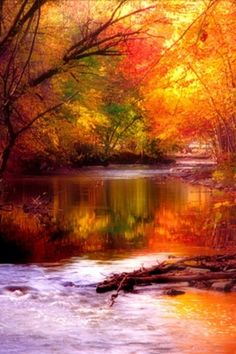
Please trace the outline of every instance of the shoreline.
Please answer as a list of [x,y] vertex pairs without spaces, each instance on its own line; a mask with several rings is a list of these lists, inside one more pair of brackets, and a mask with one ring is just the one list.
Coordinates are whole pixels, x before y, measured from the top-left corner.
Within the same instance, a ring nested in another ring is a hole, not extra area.
[[207,157],[197,156],[186,156],[180,157],[178,156],[174,161],[174,157],[166,158],[165,162],[141,163],[111,163],[107,165],[99,164],[90,165],[90,164],[77,167],[72,166],[70,167],[61,167],[51,170],[43,171],[40,173],[15,173],[11,172],[7,173],[3,179],[0,179],[0,184],[14,179],[35,178],[44,178],[56,176],[60,177],[80,175],[87,171],[94,171],[98,170],[102,172],[116,170],[118,171],[123,169],[128,170],[146,170],[150,169],[163,171],[158,178],[173,180],[179,180],[187,184],[203,186],[211,190],[216,190],[227,193],[236,194],[236,182],[233,184],[225,184],[222,182],[215,181],[212,176],[218,165],[212,160]]
[[193,185],[197,185],[205,187],[210,189],[211,190],[216,190],[221,191],[227,193],[231,193],[235,194],[236,192],[236,184],[232,185],[224,185],[224,183],[214,181],[212,174],[214,172],[214,168],[209,168],[211,169],[201,171],[199,170],[190,170],[186,171],[183,170],[176,173],[172,176],[169,177],[172,178],[180,180],[183,182]]
[[[116,162],[112,161],[109,163],[90,163],[78,165],[74,165],[57,167],[49,166],[45,169],[32,171],[30,170],[24,172],[20,171],[9,171],[4,175],[8,178],[11,178],[13,176],[18,178],[22,177],[22,178],[30,176],[34,177],[59,175],[72,174],[76,174],[82,171],[97,169],[104,169],[104,170],[124,168],[125,169],[143,167],[146,169],[150,167],[150,168],[163,170],[168,167],[170,171],[166,175],[174,175],[178,176],[183,172],[189,171],[199,167],[199,166],[208,167],[215,166],[214,162],[207,157],[197,156],[176,156],[167,156],[164,158],[159,160],[145,161],[121,161]],[[172,169],[176,171],[171,172]]]

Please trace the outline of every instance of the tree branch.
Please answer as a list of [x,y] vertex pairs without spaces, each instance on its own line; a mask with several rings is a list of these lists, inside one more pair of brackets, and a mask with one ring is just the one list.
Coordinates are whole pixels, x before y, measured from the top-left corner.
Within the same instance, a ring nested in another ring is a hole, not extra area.
[[71,101],[78,93],[77,91],[76,93],[69,97],[66,101],[62,102],[59,103],[51,107],[40,113],[36,116],[27,124],[16,132],[15,134],[17,137],[30,128],[34,123],[47,114],[59,108],[65,104]]
[[30,2],[29,0],[24,0],[21,6],[18,11],[16,16],[11,26],[8,31],[4,37],[0,42],[0,54],[2,54],[3,53],[5,49],[13,39],[20,31],[24,25],[28,20],[34,16],[35,12],[45,4],[48,0],[34,0],[34,1],[31,7],[27,10],[25,14],[24,15],[24,11],[26,7]]
[[[107,21],[89,34],[89,35],[73,45],[69,48],[64,56],[61,61],[59,65],[49,69],[41,74],[37,77],[31,80],[29,84],[30,87],[35,87],[42,83],[46,80],[57,74],[70,62],[74,60],[80,60],[87,57],[99,55],[102,56],[108,56],[121,55],[120,51],[111,51],[110,49],[123,41],[126,41],[128,38],[140,33],[140,30],[129,32],[120,32],[116,34],[107,35],[99,40],[98,36],[105,32],[108,28],[121,21],[136,14],[148,11],[148,10],[156,8],[156,5],[150,6],[133,11],[125,15],[115,18],[115,16],[120,8],[128,1],[126,0],[122,0],[117,7],[113,12],[108,21]],[[98,47],[106,43],[110,44],[102,48]]]

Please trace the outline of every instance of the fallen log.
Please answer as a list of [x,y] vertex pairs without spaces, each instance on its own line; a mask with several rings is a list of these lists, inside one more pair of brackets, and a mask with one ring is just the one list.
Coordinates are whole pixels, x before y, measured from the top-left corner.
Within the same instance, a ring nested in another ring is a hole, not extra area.
[[136,283],[134,284],[156,283],[176,283],[180,282],[201,281],[207,280],[226,279],[236,279],[236,271],[234,272],[227,272],[229,273],[223,272],[212,272],[194,275],[195,274],[187,275],[163,275],[144,277],[137,277],[131,278]]
[[[177,283],[181,282],[204,281],[208,280],[229,279],[236,279],[236,271],[234,272],[212,272],[200,274],[194,275],[196,274],[182,275],[158,275],[154,276],[134,277],[126,277],[126,279],[123,283],[121,289],[127,290],[128,286],[131,290],[134,285],[145,285],[155,283]],[[97,285],[96,292],[101,293],[106,292],[118,289],[118,285],[116,281],[110,282],[104,282]]]
[[[114,290],[118,290],[117,295],[120,290],[132,291],[135,285],[149,285],[155,283],[179,283],[186,282],[193,286],[206,288],[206,282],[210,281],[209,287],[217,280],[231,280],[230,285],[225,287],[223,291],[230,291],[236,283],[236,254],[232,254],[228,255],[207,256],[189,257],[173,262],[166,261],[159,264],[148,269],[144,268],[128,273],[115,274],[101,283],[97,285],[96,292],[101,293],[108,292]],[[198,285],[200,281],[202,284]]]

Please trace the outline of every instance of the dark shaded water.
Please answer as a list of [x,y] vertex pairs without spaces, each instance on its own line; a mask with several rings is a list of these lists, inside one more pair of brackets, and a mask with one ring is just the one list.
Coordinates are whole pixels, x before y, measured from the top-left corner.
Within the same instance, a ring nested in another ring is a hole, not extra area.
[[[218,253],[236,246],[235,226],[236,222],[234,201],[226,198],[220,194],[214,195],[203,187],[189,185],[164,179],[165,170],[137,169],[93,169],[82,172],[79,176],[30,178],[12,181],[5,200],[22,206],[43,195],[47,200],[46,220],[49,213],[55,228],[53,233],[47,231],[37,234],[45,220],[31,213],[23,214],[20,207],[11,223],[22,230],[21,236],[13,235],[7,240],[0,238],[1,251],[0,280],[0,334],[1,340],[0,353],[153,353],[236,353],[236,317],[235,312],[236,296],[232,294],[227,295],[197,291],[175,298],[164,297],[159,286],[142,289],[138,293],[120,295],[115,305],[110,309],[110,294],[100,295],[95,294],[95,284],[109,274],[152,264],[165,259],[170,254],[180,255]],[[4,212],[1,221],[3,226],[9,216]]]

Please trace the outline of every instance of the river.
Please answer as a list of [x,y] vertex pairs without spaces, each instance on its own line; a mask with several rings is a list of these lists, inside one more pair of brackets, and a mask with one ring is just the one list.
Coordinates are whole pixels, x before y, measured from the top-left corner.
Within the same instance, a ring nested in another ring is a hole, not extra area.
[[133,293],[121,293],[112,307],[110,307],[110,294],[96,294],[94,285],[112,273],[135,269],[162,261],[170,255],[176,256],[221,253],[236,246],[236,206],[220,192],[215,193],[201,186],[191,186],[165,177],[167,171],[145,167],[117,168],[83,169],[80,173],[69,176],[31,177],[12,180],[9,185],[9,191],[5,196],[5,201],[19,206],[41,195],[47,197],[51,221],[60,226],[50,238],[43,234],[36,237],[34,232],[37,221],[35,215],[22,216],[19,210],[12,223],[27,231],[27,237],[12,236],[7,241],[0,236],[0,326],[0,354],[103,353],[146,354],[172,353],[185,354],[236,353],[236,295],[194,290],[181,296],[171,297],[164,295],[160,285],[138,289]]

